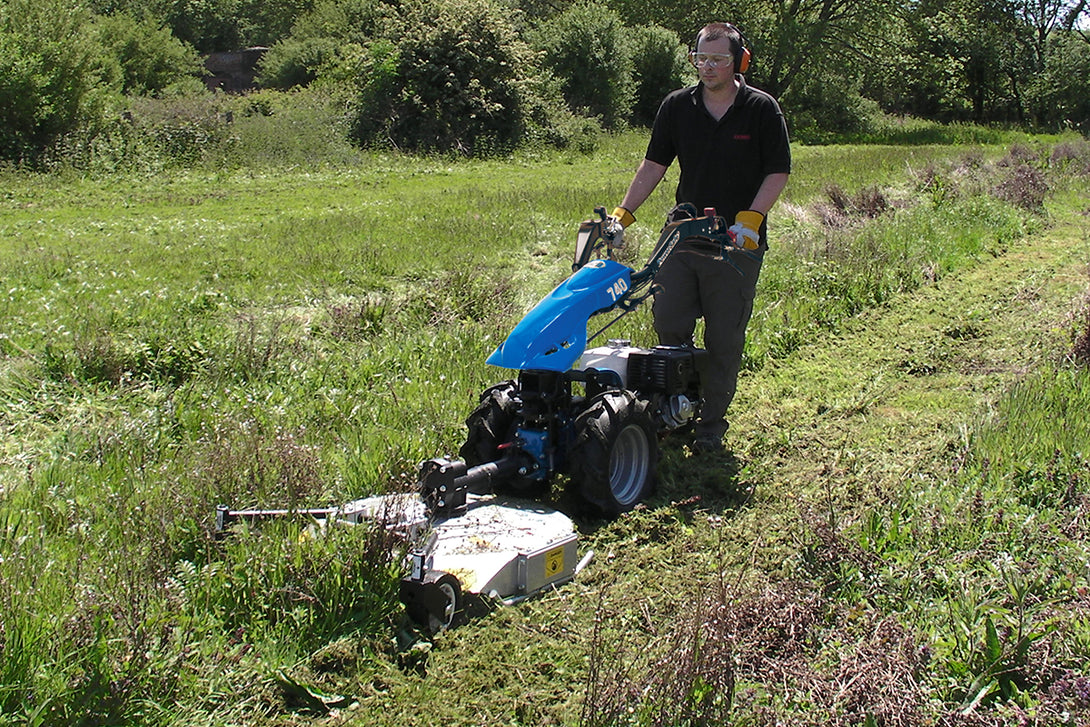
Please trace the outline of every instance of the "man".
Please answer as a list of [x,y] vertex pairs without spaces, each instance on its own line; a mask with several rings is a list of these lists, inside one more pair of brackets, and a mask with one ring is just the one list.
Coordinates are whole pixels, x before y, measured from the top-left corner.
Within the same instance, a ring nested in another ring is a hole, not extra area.
[[705,402],[694,431],[694,450],[719,451],[728,425],[725,415],[736,390],[748,322],[751,315],[756,285],[767,244],[765,218],[786,185],[791,165],[789,142],[785,121],[777,102],[770,95],[747,84],[744,75],[751,57],[740,32],[732,24],[715,22],[700,30],[689,58],[699,73],[699,84],[670,93],[660,105],[646,153],[614,218],[624,227],[636,221],[633,214],[657,186],[675,157],[681,169],[675,201],[692,204],[699,212],[713,207],[719,215],[731,220],[737,247],[724,252],[722,261],[680,245],[662,267],[655,281],[660,288],[653,306],[654,325],[662,345],[692,345],[697,318],[705,320],[704,345],[710,356],[703,378]]

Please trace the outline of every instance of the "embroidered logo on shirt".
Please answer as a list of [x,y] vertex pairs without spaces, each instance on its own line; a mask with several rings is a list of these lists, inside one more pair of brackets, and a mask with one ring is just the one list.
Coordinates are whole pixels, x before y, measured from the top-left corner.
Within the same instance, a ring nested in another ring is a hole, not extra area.
[[751,139],[751,136],[748,134],[735,134],[733,138],[740,141],[747,141]]

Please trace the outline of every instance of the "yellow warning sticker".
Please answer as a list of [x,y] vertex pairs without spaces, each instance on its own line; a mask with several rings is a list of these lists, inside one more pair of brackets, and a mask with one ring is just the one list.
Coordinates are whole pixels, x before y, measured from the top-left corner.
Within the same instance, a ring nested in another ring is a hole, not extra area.
[[564,567],[564,547],[560,546],[546,552],[545,557],[545,565],[544,574],[546,579],[555,576],[562,572]]

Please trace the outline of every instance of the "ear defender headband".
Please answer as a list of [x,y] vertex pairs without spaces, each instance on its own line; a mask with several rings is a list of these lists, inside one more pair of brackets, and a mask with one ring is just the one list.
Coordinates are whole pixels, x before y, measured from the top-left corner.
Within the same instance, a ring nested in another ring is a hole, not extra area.
[[752,56],[744,36],[740,30],[736,26],[730,25],[738,34],[739,38],[739,46],[740,50],[735,62],[735,72],[744,74],[749,68]]
[[[734,72],[744,74],[749,68],[752,56],[744,35],[738,27],[730,23],[722,22],[710,24],[717,25],[737,36],[738,40],[734,49]],[[697,36],[697,42],[694,46],[694,51],[698,44],[703,30]]]

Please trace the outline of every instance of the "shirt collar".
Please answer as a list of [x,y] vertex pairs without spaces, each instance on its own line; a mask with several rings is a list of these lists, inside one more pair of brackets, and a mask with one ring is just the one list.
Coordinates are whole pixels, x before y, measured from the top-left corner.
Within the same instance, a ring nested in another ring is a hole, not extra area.
[[[735,103],[738,104],[738,99],[748,94],[748,86],[744,75],[736,73],[735,77],[739,82],[739,86]],[[691,102],[695,105],[699,100],[702,93],[703,83],[699,80],[698,83],[689,89],[689,94]]]

